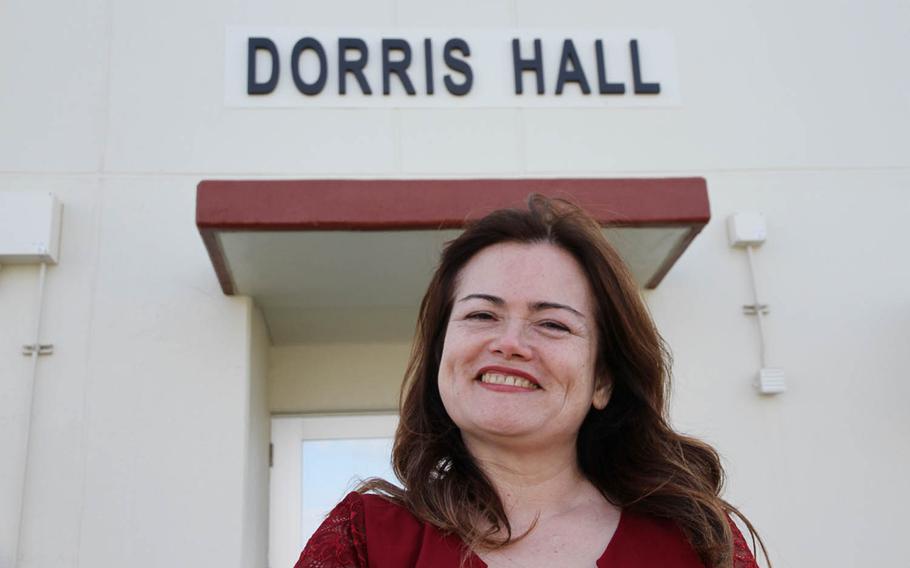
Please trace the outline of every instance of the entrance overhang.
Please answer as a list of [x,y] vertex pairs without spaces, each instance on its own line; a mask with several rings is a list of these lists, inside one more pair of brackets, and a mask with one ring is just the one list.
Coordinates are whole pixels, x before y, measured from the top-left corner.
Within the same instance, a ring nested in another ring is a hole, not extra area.
[[197,224],[224,294],[250,295],[264,313],[275,345],[319,341],[373,341],[410,339],[416,310],[444,243],[458,234],[466,224],[498,208],[522,206],[530,193],[569,198],[586,209],[605,227],[604,231],[644,288],[655,289],[711,217],[705,180],[701,178],[634,178],[626,179],[368,180],[204,180],[197,187]]

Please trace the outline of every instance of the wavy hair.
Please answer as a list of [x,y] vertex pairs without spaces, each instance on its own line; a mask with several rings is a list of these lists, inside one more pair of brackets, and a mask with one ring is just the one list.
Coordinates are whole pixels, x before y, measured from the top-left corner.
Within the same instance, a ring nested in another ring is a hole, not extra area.
[[532,194],[527,209],[500,209],[471,224],[459,237],[447,243],[420,308],[415,337],[401,393],[400,417],[391,460],[403,489],[380,479],[366,480],[359,490],[377,492],[407,507],[413,515],[447,533],[457,534],[469,548],[499,548],[524,536],[514,537],[501,501],[493,485],[469,454],[458,429],[444,408],[437,385],[437,376],[459,271],[481,250],[501,242],[550,243],[570,253],[584,270],[594,294],[598,343],[595,376],[612,380],[612,394],[604,410],[590,409],[577,435],[577,457],[581,471],[611,503],[629,511],[674,520],[707,567],[718,568],[732,567],[733,537],[730,518],[733,514],[742,520],[767,557],[766,549],[751,524],[736,508],[720,497],[725,475],[717,452],[706,443],[673,431],[668,422],[668,404],[670,356],[627,268],[602,233],[601,226],[580,208],[567,201]]

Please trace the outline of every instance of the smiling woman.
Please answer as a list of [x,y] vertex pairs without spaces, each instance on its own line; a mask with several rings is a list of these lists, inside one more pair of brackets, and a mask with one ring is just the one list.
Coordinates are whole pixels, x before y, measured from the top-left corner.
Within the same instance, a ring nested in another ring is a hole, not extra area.
[[609,380],[594,377],[597,338],[591,293],[581,267],[567,252],[551,244],[498,243],[481,251],[462,269],[455,291],[455,300],[448,323],[438,377],[440,395],[448,415],[458,427],[472,455],[481,462],[492,461],[503,452],[522,445],[524,452],[574,446],[575,437],[589,408],[603,409],[607,404]]
[[756,567],[754,557],[730,517],[739,516],[755,537],[750,523],[720,496],[723,474],[718,454],[706,444],[672,431],[667,418],[668,365],[666,351],[630,275],[594,220],[567,202],[532,195],[528,210],[501,210],[484,217],[447,246],[421,306],[415,342],[402,392],[401,416],[393,451],[393,465],[403,488],[377,478],[367,481],[333,510],[302,553],[296,568],[413,566],[568,567]]

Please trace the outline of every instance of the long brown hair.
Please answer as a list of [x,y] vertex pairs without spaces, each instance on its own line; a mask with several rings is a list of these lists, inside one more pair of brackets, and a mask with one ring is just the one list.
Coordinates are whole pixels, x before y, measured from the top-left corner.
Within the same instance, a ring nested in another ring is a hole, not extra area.
[[501,501],[492,484],[470,456],[458,429],[444,409],[436,381],[457,278],[462,268],[482,249],[502,242],[550,243],[565,250],[579,262],[589,281],[594,295],[598,335],[597,377],[610,377],[613,394],[604,410],[590,409],[577,436],[577,453],[580,469],[610,502],[626,510],[673,520],[678,524],[703,562],[713,568],[732,566],[733,536],[729,518],[734,514],[743,520],[755,540],[757,535],[747,519],[720,496],[724,474],[717,452],[704,442],[677,433],[668,425],[669,355],[638,292],[638,287],[616,251],[608,244],[598,223],[580,208],[564,200],[531,195],[527,209],[498,209],[467,228],[459,237],[448,243],[421,305],[413,347],[401,394],[401,414],[393,450],[393,467],[404,488],[376,479],[366,481],[359,490],[378,492],[406,506],[414,515],[445,532],[457,534],[469,548],[497,548],[515,540]]

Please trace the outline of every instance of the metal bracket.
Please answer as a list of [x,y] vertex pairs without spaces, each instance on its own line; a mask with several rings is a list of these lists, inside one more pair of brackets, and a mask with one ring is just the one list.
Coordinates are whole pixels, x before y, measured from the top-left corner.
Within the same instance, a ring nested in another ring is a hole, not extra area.
[[23,355],[31,356],[37,351],[37,355],[48,355],[53,354],[54,346],[53,344],[41,344],[37,345],[31,344],[33,345],[23,345]]
[[756,315],[760,309],[762,315],[766,315],[770,313],[770,309],[768,304],[750,304],[748,305],[743,305],[743,310],[744,314],[749,315]]

